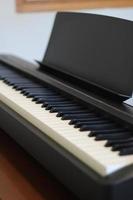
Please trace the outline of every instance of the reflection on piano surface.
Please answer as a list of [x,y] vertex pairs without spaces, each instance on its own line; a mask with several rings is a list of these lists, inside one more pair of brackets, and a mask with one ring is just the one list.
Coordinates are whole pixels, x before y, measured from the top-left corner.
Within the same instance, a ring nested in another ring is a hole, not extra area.
[[[3,118],[0,123],[1,127],[40,162],[43,165],[50,170],[53,174],[82,199],[102,200],[106,199],[115,200],[119,199],[124,200],[131,200],[133,197],[132,185],[133,187],[133,108],[123,104],[123,100],[131,96],[132,92],[133,78],[132,80],[133,59],[130,52],[133,46],[132,33],[133,35],[133,23],[128,21],[114,18],[83,14],[65,13],[59,13],[56,18],[55,23],[47,51],[42,63],[39,63],[39,67],[31,64],[16,57],[4,55],[0,56],[0,92],[1,108],[0,113]],[[14,130],[18,128],[20,135],[11,135],[10,129]],[[108,42],[105,40],[103,44],[103,29],[104,27]],[[124,67],[126,60],[128,66]],[[121,71],[121,78],[118,76]],[[101,29],[98,27],[100,22]],[[76,31],[79,29],[77,36]],[[99,47],[98,51],[95,47]],[[112,62],[112,55],[114,60]],[[119,43],[123,41],[123,44]]]

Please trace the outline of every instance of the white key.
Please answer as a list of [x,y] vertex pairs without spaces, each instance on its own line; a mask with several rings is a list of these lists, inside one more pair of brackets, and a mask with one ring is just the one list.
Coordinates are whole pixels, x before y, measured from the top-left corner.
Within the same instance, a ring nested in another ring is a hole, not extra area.
[[32,102],[32,98],[27,98],[20,93],[20,91],[17,91],[10,86],[6,85],[3,81],[0,81],[0,100],[11,108],[39,129],[45,134],[55,141],[64,148],[71,153],[81,161],[101,175],[104,176],[108,175],[128,165],[133,164],[133,155],[125,156],[119,156],[117,152],[112,152],[110,148],[104,147],[105,141],[96,141],[92,138],[88,137],[89,131],[81,132],[73,127],[73,126],[68,124],[70,120],[62,120],[56,117],[56,113],[51,113],[43,108],[41,108],[41,105],[34,102]]

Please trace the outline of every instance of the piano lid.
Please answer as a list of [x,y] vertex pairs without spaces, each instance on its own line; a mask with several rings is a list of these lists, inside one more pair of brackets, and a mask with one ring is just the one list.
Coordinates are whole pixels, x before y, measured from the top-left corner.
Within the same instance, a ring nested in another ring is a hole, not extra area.
[[133,87],[133,22],[127,20],[104,16],[97,15],[93,14],[73,13],[65,13],[58,13],[56,17],[53,29],[47,49],[46,53],[43,59],[41,68],[43,69],[44,65],[45,65],[51,68],[72,76],[106,90],[118,95],[128,97],[132,95]]

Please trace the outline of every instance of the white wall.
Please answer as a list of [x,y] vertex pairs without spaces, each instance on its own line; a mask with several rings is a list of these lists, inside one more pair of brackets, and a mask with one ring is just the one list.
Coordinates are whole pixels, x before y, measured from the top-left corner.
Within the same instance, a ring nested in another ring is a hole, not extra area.
[[[0,53],[6,53],[15,54],[24,58],[28,60],[32,61],[35,59],[41,60],[46,49],[49,37],[52,27],[55,15],[55,12],[34,13],[20,14],[16,13],[15,8],[15,0],[0,0]],[[124,8],[118,9],[106,9],[82,10],[82,12],[88,12],[107,15],[112,16],[128,19],[133,21],[133,8]]]

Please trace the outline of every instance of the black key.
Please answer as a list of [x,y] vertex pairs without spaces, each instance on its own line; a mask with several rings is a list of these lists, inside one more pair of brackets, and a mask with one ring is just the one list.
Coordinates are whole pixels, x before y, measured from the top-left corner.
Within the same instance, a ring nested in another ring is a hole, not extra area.
[[9,77],[13,75],[19,75],[11,71],[7,70],[0,70],[0,76],[7,77],[11,78]]
[[117,126],[113,123],[111,124],[112,123],[108,124],[104,124],[90,125],[84,125],[80,127],[80,131],[89,131],[102,130],[109,128],[112,129],[116,127]]
[[17,78],[21,78],[21,76],[14,74],[9,74],[11,75],[5,74],[7,75],[0,75],[3,80],[10,78],[15,78],[13,79]]
[[28,81],[30,82],[31,80],[27,78],[23,77],[20,78],[20,77],[15,78],[13,77],[9,78],[5,78],[4,81],[5,82],[19,83],[22,83]]
[[62,121],[63,120],[71,119],[66,116],[69,116],[70,118],[70,115],[75,115],[75,116],[79,114],[81,116],[84,114],[85,117],[85,113],[87,117],[88,111],[84,110],[65,110],[67,111],[63,110],[64,111],[58,111],[58,114],[55,116],[60,117],[62,117]]
[[99,119],[100,120],[92,120],[94,119],[90,120],[92,119],[89,120],[85,122],[79,122],[74,125],[75,128],[78,128],[84,125],[89,125],[102,124],[108,123],[109,125],[109,122],[108,121]]
[[50,109],[55,107],[55,106],[60,108],[63,107],[71,106],[75,106],[75,103],[64,103],[60,104],[62,103],[58,104],[54,103],[55,104],[50,104],[46,106],[46,110],[50,110]]
[[104,145],[107,147],[113,146],[113,145],[117,144],[121,144],[131,142],[133,142],[133,137],[129,137],[129,138],[124,139],[126,138],[122,139],[114,140],[108,140],[106,144]]
[[[18,86],[23,86],[24,84],[25,86],[31,86],[36,88],[36,87],[44,87],[44,86],[42,86],[40,83],[31,80],[29,80],[30,82],[29,83],[17,83]],[[46,86],[45,87],[46,87]]]
[[14,81],[14,82],[19,80],[23,81],[24,80],[32,80],[24,76],[18,76],[17,78],[11,77],[10,77],[6,79],[10,81]]
[[67,102],[67,100],[63,102],[62,101],[56,102],[52,102],[45,106],[52,106],[50,107],[55,106],[61,106],[71,104],[71,105],[75,105],[75,102],[71,101],[68,100]]
[[112,151],[115,151],[128,147],[126,148],[133,147],[133,142],[127,142],[129,143],[120,144],[116,144],[112,146]]
[[81,118],[79,119],[84,118],[82,119],[89,118],[91,116],[93,116],[93,113],[88,111],[82,111],[84,112],[78,111],[74,111],[76,112],[68,112],[64,113],[60,112],[55,116],[59,117],[63,117],[60,119],[65,120],[69,120],[78,119]]
[[41,88],[43,89],[38,88],[34,88],[34,91],[33,88],[25,88],[27,89],[22,89],[21,92],[23,94],[27,94],[25,95],[30,94],[36,94],[36,97],[38,95],[39,96],[43,96],[43,93],[47,92],[48,94],[48,92],[51,93],[55,94],[57,93],[53,92],[47,88]]
[[41,100],[44,100],[44,102],[42,106],[40,107],[46,107],[47,102],[48,104],[52,102],[54,102],[65,101],[66,99],[62,97],[57,97],[49,98],[51,97],[46,97]]
[[65,103],[66,99],[62,97],[58,97],[60,98],[52,98],[50,99],[46,98],[45,101],[41,107],[43,107],[41,108],[45,107],[51,103],[55,102],[59,102],[59,101],[63,103],[64,101]]
[[92,132],[88,135],[91,137],[96,136],[100,134],[115,134],[120,132],[124,132],[127,131],[123,128],[115,128],[113,129],[100,130],[90,131]]
[[129,147],[131,148],[124,148],[120,150],[119,155],[123,156],[126,155],[132,155],[133,153],[133,147]]
[[[44,98],[45,97],[45,93],[36,93],[38,92],[34,93],[24,94],[23,95],[28,97],[26,98],[31,98],[32,97],[33,98],[37,96],[38,95],[42,96],[42,94]],[[52,98],[54,97],[55,98],[63,98],[58,95],[52,95],[51,99]],[[49,94],[49,92],[47,93],[46,91],[46,94]],[[47,97],[47,96],[46,95],[46,97]],[[49,96],[49,98],[50,98],[50,97]],[[34,101],[35,101],[35,100],[34,99]]]
[[5,83],[11,86],[12,86],[18,83],[31,83],[31,81],[26,80],[20,81],[22,80],[18,80],[18,82],[16,81],[17,82],[8,81],[4,81]]
[[18,84],[14,84],[13,88],[19,88],[17,87],[21,88],[22,86],[22,89],[26,88],[24,89],[29,88],[37,87],[35,88],[40,87],[45,87],[40,85],[41,84],[35,83],[16,83]]
[[27,78],[7,78],[6,80],[6,77],[3,81],[8,84],[13,85],[20,83],[22,84],[25,83],[34,83],[34,81]]
[[131,137],[131,133],[129,132],[125,132],[121,133],[111,134],[104,135],[106,134],[100,134],[96,136],[95,140],[104,140],[115,139],[113,140],[118,139],[125,139],[129,137]]
[[[4,81],[6,78],[7,80],[7,75],[1,75],[0,74],[0,79]],[[14,77],[14,74],[9,74],[11,75],[8,75],[10,77]]]
[[[51,113],[56,112],[61,112],[68,111],[66,112],[70,111],[68,112],[75,111],[79,110],[80,112],[81,107],[79,106],[70,106],[66,107],[68,106],[64,107],[56,107],[58,106],[51,108],[50,111]],[[82,111],[82,110],[81,109],[81,111]]]
[[71,125],[76,124],[80,122],[85,122],[95,120],[99,120],[103,118],[97,117],[96,118],[96,114],[92,113],[88,113],[89,117],[81,117],[79,116],[75,119],[70,119],[72,120],[68,123]]
[[15,73],[15,72],[7,68],[0,68],[0,73],[2,74],[6,73],[5,74],[9,73],[7,74],[11,73]]
[[[35,101],[37,104],[40,104],[40,103],[43,104],[42,107],[45,107],[46,108],[47,106],[51,105],[51,102],[48,103],[47,101],[47,98],[55,99],[56,98],[56,96],[53,96],[49,94],[47,95],[46,95],[46,97],[42,99],[40,99],[36,101],[35,100],[32,100],[32,101]],[[54,101],[56,103],[56,101]],[[52,108],[52,105],[51,108]],[[46,101],[46,102],[45,102]],[[58,101],[57,101],[58,102]],[[53,102],[52,102],[53,103]]]
[[[12,87],[17,90],[21,90],[22,91],[24,89],[29,88],[33,88],[33,85],[31,84],[32,85],[28,84],[30,85],[26,84],[23,84],[23,86],[15,85]],[[38,87],[40,87],[39,85]]]
[[[30,91],[32,92],[26,92],[28,91],[21,90],[21,94],[22,94],[26,96],[31,95],[29,94],[33,94],[37,96],[38,95],[39,96],[43,96],[42,93],[42,92],[38,91],[34,92]],[[45,92],[49,93],[49,91],[48,90],[44,90],[46,91],[42,91],[45,93]]]
[[[43,89],[49,89],[47,86],[41,85],[37,83],[36,84],[34,83],[29,83],[24,85],[30,86],[32,87],[28,88],[26,88],[22,90],[27,90],[27,91],[35,89],[39,88],[38,89],[40,88],[41,89],[45,88]],[[16,85],[23,86],[23,84],[19,83],[21,84],[18,84]]]
[[96,117],[96,115],[92,113],[92,115],[91,113],[89,118],[85,118],[73,119],[69,122],[70,125],[74,124],[83,123],[81,122],[85,123],[84,122],[96,120],[97,122],[97,120],[101,120],[102,118],[103,117],[99,118],[101,117]]
[[[30,90],[34,89],[34,90],[38,88],[38,89],[41,88],[45,88],[43,87],[42,86],[38,84],[28,83],[19,83],[21,84],[17,84],[12,87],[16,88],[14,87],[17,86],[22,87],[27,86],[27,88],[22,89],[23,91],[26,90]],[[29,89],[28,87],[29,85]]]
[[[44,92],[46,93],[42,95],[37,95],[34,97],[33,97],[32,101],[41,101],[39,100],[44,101],[44,104],[46,99],[45,100],[46,96],[47,95],[51,95],[55,96],[57,94],[53,94],[53,92],[46,92],[48,93]],[[61,98],[60,97],[62,96],[57,95],[57,97]],[[52,98],[51,100],[50,98],[49,100],[53,102]]]
[[[41,92],[41,94],[45,93],[45,92],[54,94],[58,94],[52,91],[47,88],[41,88],[37,87],[39,88],[30,88],[22,89],[21,93],[26,94],[26,95],[29,94],[34,93],[38,94],[39,93],[40,94]],[[42,95],[42,96],[43,96],[44,95]]]
[[[39,98],[39,93],[37,94],[33,94],[35,95],[34,100],[35,101],[41,100],[46,98],[44,97],[50,96],[48,97],[60,98],[64,98],[59,95],[55,93],[55,94],[49,91],[47,91],[42,94],[44,95],[41,94]],[[38,96],[38,97],[37,98],[37,96]]]
[[[61,96],[54,94],[51,93],[47,91],[43,93],[43,99],[44,98],[48,97],[48,95],[50,99],[50,97],[53,98],[58,98]],[[26,94],[28,93],[22,93],[23,95],[28,97],[28,98],[32,97],[33,98],[37,96],[38,95],[42,96],[42,94],[39,94],[39,91],[38,93],[36,92],[37,93],[32,93]],[[35,100],[35,99],[32,101],[37,101],[39,100]]]
[[55,101],[52,99],[48,101],[45,101],[45,103],[44,100],[44,99],[41,100],[40,98],[39,101],[42,101],[43,101],[44,103],[43,103],[43,107],[45,107],[51,104],[55,104],[53,103],[57,104],[66,103],[70,103],[70,100],[65,100],[67,99],[62,100],[58,100],[58,99]]

